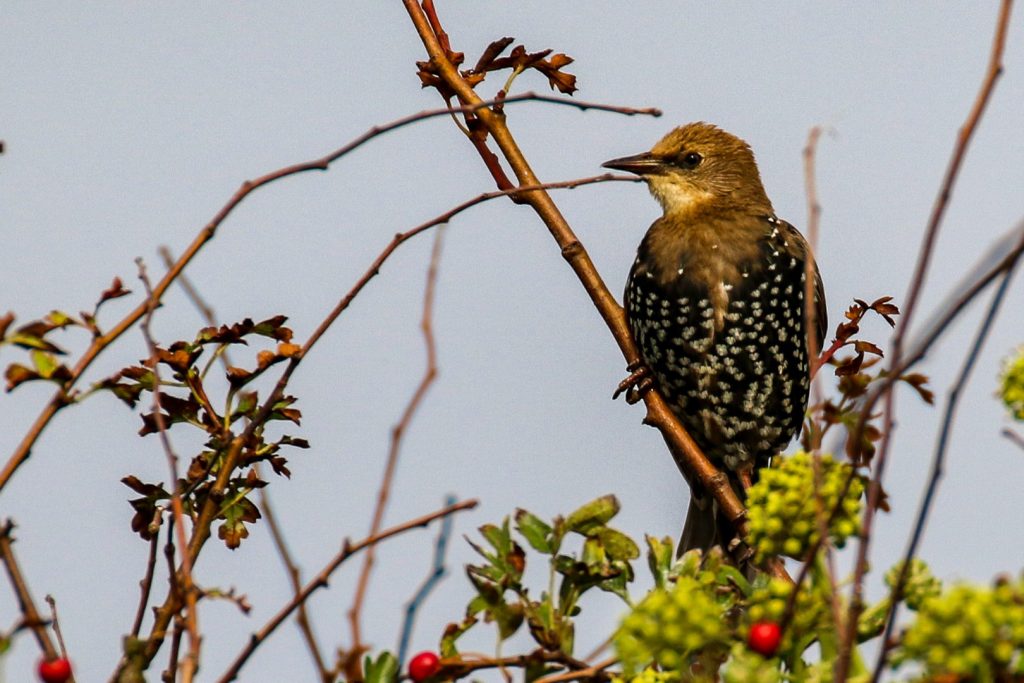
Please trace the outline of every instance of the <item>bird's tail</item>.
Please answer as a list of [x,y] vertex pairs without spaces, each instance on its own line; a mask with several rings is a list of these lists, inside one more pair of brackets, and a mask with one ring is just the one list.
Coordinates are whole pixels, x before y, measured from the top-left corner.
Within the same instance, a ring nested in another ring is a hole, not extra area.
[[[736,535],[733,525],[720,508],[715,498],[699,486],[693,485],[691,489],[691,496],[683,530],[676,555],[680,556],[689,550],[698,549],[705,553],[715,546],[720,546],[725,554],[729,555],[729,543]],[[744,489],[738,480],[730,472],[729,481],[741,501],[745,499]]]

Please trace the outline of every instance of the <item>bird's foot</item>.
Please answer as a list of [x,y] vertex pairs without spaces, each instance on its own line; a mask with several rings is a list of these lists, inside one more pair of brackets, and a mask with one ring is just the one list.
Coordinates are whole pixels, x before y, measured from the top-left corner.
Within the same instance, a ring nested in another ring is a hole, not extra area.
[[620,395],[625,394],[625,399],[628,404],[632,405],[640,401],[647,392],[653,388],[654,384],[649,368],[639,360],[628,364],[627,369],[631,374],[620,382],[611,399],[616,400]]

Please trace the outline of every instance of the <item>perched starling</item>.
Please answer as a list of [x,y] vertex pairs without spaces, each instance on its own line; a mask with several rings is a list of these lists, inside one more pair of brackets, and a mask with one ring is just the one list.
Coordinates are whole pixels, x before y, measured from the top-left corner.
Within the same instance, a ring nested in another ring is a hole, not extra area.
[[[810,381],[810,367],[805,312],[805,279],[810,251],[805,239],[793,226],[777,217],[763,187],[753,153],[746,142],[710,124],[699,122],[674,129],[648,152],[607,162],[603,166],[639,174],[661,205],[665,214],[651,225],[641,243],[625,289],[625,312],[645,365],[665,400],[709,458],[727,470],[740,497],[745,483],[799,432],[806,408]],[[679,552],[727,543],[733,535],[707,493],[694,486]],[[820,348],[827,322],[823,288],[817,268],[812,262],[816,348]]]

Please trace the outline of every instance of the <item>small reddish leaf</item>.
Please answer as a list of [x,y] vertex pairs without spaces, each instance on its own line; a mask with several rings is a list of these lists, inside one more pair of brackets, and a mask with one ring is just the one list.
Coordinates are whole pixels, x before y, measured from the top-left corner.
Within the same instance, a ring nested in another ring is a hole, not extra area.
[[15,319],[13,312],[9,312],[3,316],[0,316],[0,339],[3,339],[9,326],[12,324]]
[[290,478],[291,473],[286,465],[287,461],[286,458],[280,456],[270,457],[269,461],[272,468],[276,474],[285,476]]
[[873,343],[861,340],[859,340],[854,343],[854,348],[859,354],[870,353],[874,354],[882,358],[884,355],[881,349]]
[[8,366],[5,373],[5,377],[7,381],[6,390],[8,393],[21,384],[28,381],[40,379],[40,375],[35,371],[22,365],[14,363]]
[[110,287],[102,292],[96,305],[97,309],[100,305],[109,300],[122,297],[131,294],[131,290],[125,289],[121,280],[119,277],[115,277]]
[[267,350],[262,350],[258,352],[256,359],[257,361],[257,366],[260,371],[265,369],[274,363],[279,361],[280,359],[274,352]]
[[511,37],[504,37],[490,43],[481,55],[471,72],[479,74],[487,71],[492,63],[515,39]]
[[853,375],[859,372],[864,359],[862,352],[853,357],[839,361],[839,365],[836,367],[835,376],[842,377]]
[[243,368],[231,366],[226,372],[226,377],[233,388],[237,388],[244,385],[252,377],[252,373]]
[[927,376],[920,373],[910,373],[899,378],[915,389],[923,400],[930,405],[934,405],[934,393],[925,386],[929,380]]
[[845,344],[850,338],[859,331],[859,325],[855,322],[849,322],[847,323],[841,323],[837,326],[836,333],[836,340]]

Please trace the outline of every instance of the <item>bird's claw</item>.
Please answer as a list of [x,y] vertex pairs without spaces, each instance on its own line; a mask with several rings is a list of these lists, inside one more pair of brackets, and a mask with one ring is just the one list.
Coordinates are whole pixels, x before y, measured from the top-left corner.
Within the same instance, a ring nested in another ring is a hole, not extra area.
[[624,393],[627,404],[632,405],[640,401],[643,397],[654,385],[649,368],[640,361],[636,361],[627,365],[627,369],[631,374],[620,382],[612,396],[612,400],[615,400]]

